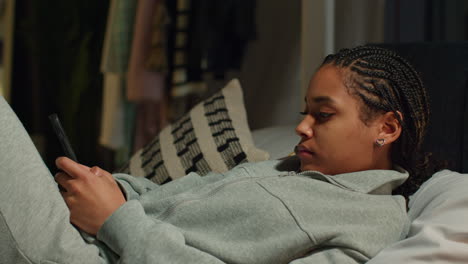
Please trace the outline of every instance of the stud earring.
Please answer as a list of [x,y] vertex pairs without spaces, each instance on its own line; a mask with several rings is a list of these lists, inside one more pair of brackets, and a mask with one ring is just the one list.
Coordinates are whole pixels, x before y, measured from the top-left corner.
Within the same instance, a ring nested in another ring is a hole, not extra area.
[[376,145],[380,147],[382,147],[385,143],[385,139],[381,138],[379,140],[378,138],[375,142]]

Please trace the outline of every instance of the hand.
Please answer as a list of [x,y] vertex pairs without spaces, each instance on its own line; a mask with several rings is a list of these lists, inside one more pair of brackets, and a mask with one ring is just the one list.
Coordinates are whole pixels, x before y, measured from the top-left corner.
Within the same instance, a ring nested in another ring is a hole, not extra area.
[[91,168],[75,162],[65,157],[61,157],[56,160],[56,166],[63,171],[56,174],[55,181],[62,187],[60,191],[70,211],[70,221],[78,227],[89,234],[96,235],[100,228],[108,217],[126,202],[125,198],[118,185],[110,173],[95,166]]

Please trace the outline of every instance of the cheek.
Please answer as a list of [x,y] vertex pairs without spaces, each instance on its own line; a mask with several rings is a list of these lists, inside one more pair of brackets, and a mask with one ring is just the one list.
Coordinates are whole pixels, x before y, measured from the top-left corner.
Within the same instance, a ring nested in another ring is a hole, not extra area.
[[357,155],[361,157],[366,159],[373,154],[374,150],[373,145],[373,140],[374,142],[373,136],[372,129],[363,125],[358,125],[353,129],[349,129],[345,136],[348,140],[347,141],[346,148],[349,156]]
[[344,158],[352,157],[358,154],[363,154],[373,150],[372,137],[371,129],[363,124],[352,122],[335,122],[337,123],[325,125],[319,129],[317,129],[316,135],[318,143],[323,149],[329,149],[328,154],[336,156],[341,156]]
[[333,122],[325,123],[315,128],[317,137],[326,137],[330,140],[334,141],[338,141],[349,140],[363,137],[362,127],[355,122],[351,122],[344,118],[340,119],[333,120]]

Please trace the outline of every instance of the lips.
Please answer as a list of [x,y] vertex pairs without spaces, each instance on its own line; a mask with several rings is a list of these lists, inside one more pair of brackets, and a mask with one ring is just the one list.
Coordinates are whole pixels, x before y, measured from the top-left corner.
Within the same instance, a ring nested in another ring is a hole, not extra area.
[[315,153],[304,146],[302,145],[298,145],[295,147],[295,151],[296,155],[312,155]]

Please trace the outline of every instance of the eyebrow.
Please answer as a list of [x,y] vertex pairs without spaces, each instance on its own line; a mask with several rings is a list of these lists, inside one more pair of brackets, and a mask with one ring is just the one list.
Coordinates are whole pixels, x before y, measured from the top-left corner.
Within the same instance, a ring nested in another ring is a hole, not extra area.
[[[334,104],[335,102],[331,97],[327,96],[316,96],[318,97],[313,97],[312,100],[313,102],[318,104],[319,103],[330,103]],[[307,105],[307,97],[304,97],[304,99]]]

